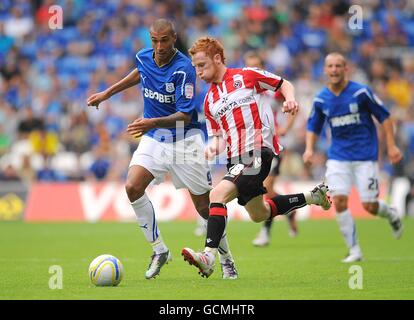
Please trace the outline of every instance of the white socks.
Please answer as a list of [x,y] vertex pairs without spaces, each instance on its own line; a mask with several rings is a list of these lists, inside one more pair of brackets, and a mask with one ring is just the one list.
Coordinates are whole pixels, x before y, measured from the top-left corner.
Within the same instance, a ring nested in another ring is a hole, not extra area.
[[357,245],[359,249],[359,246],[357,241],[356,232],[356,228],[354,220],[349,210],[348,209],[344,211],[336,214],[337,221],[339,225],[340,230],[345,240],[346,244],[350,249],[356,247]]
[[154,252],[158,254],[163,253],[168,251],[167,247],[163,241],[159,230],[158,229],[157,223],[153,206],[146,194],[145,193],[142,197],[131,203],[137,218],[140,227],[143,232],[146,239],[152,246]]
[[219,254],[220,263],[225,263],[227,259],[233,260],[229,246],[226,233],[226,228],[225,230],[219,244],[218,250]]
[[392,221],[396,219],[396,216],[394,210],[384,202],[381,200],[379,200],[378,203],[379,204],[377,214],[378,217],[386,218],[390,221]]

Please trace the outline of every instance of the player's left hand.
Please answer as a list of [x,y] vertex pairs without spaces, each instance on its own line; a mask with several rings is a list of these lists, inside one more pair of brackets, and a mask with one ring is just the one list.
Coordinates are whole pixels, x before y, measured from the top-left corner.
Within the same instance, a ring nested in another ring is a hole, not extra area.
[[294,115],[298,112],[299,108],[299,104],[294,100],[287,100],[283,102],[282,111],[284,113],[289,113],[293,115]]
[[135,138],[139,138],[141,136],[146,132],[154,128],[155,128],[155,124],[154,119],[140,118],[138,118],[129,124],[127,128],[127,132],[133,137]]
[[388,149],[388,156],[391,163],[391,164],[395,164],[401,161],[402,157],[402,154],[400,150],[397,146],[396,147],[395,145],[389,148]]
[[279,127],[281,128],[277,128],[277,132],[278,136],[282,136],[281,137],[285,136],[287,132],[287,128],[285,127]]

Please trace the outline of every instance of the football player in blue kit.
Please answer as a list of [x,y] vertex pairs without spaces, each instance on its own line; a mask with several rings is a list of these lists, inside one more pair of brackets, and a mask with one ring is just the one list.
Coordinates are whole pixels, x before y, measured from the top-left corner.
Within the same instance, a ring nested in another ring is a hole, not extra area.
[[314,151],[314,147],[326,119],[330,127],[332,139],[328,154],[326,180],[332,194],[340,230],[349,249],[349,253],[342,261],[346,263],[362,260],[362,253],[357,240],[355,223],[348,208],[348,196],[353,185],[357,188],[364,209],[374,215],[385,218],[389,221],[396,239],[401,236],[403,228],[400,218],[395,209],[377,198],[379,194],[378,149],[378,139],[373,117],[378,120],[385,132],[386,142],[389,161],[394,164],[402,160],[402,155],[395,142],[392,122],[389,113],[379,98],[367,86],[348,80],[347,75],[347,62],[344,56],[339,53],[330,53],[325,59],[324,72],[328,79],[328,85],[321,90],[314,100],[313,107],[308,122],[306,140],[306,149],[303,155],[304,164],[311,164]]
[[[209,215],[209,193],[211,189],[211,177],[208,165],[204,157],[204,143],[199,126],[194,96],[196,74],[190,60],[174,47],[177,37],[173,23],[165,19],[158,19],[150,26],[151,48],[140,50],[136,55],[136,67],[124,78],[104,91],[91,95],[87,101],[88,105],[98,107],[100,103],[108,99],[115,94],[140,83],[144,101],[144,115],[129,125],[127,130],[130,135],[141,138],[139,145],[131,160],[126,181],[126,191],[142,231],[154,250],[145,278],[150,279],[158,275],[161,269],[171,258],[171,254],[159,231],[153,206],[145,191],[148,185],[155,179],[155,183],[161,182],[166,173],[170,173],[174,187],[188,189],[196,209],[203,218],[207,219]],[[220,259],[224,279],[237,279],[237,273],[225,234],[220,243]]]

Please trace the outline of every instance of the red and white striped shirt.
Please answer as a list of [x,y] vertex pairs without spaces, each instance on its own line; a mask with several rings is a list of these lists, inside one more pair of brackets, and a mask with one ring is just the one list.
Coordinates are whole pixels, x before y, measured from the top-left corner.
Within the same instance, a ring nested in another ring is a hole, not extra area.
[[210,88],[206,95],[204,102],[204,110],[206,118],[208,136],[222,135],[227,144],[227,154],[228,158],[236,157],[246,152],[263,147],[268,147],[278,154],[279,150],[277,140],[273,138],[276,135],[273,114],[271,106],[266,103],[262,103],[266,100],[260,98],[260,94],[268,90],[277,91],[283,82],[282,78],[269,72],[254,68],[232,69],[228,68],[221,83],[212,83]]

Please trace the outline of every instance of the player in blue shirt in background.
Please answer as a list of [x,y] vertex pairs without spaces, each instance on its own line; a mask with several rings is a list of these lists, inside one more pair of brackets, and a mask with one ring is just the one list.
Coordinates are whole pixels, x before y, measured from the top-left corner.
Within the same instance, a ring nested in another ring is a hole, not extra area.
[[392,122],[389,113],[379,98],[367,86],[347,80],[347,63],[345,57],[338,53],[331,53],[325,58],[324,72],[328,79],[328,83],[314,99],[313,108],[308,121],[306,140],[306,149],[303,155],[304,164],[311,164],[315,144],[326,119],[329,123],[332,139],[328,154],[326,181],[330,189],[337,214],[337,219],[342,234],[349,249],[349,254],[342,262],[354,262],[362,259],[362,253],[357,240],[355,224],[348,208],[348,198],[352,185],[355,185],[359,193],[364,209],[374,215],[388,219],[396,239],[401,236],[403,228],[401,221],[395,209],[378,199],[379,192],[378,151],[378,139],[375,125],[372,116],[376,118],[382,126],[385,132],[388,156],[391,163],[395,164],[402,159],[402,155],[395,142]]
[[[161,237],[157,224],[153,206],[145,191],[153,179],[157,183],[162,181],[166,173],[170,174],[175,188],[188,188],[197,211],[205,220],[209,216],[209,193],[211,189],[211,177],[208,165],[204,158],[204,144],[197,118],[194,93],[196,77],[194,68],[189,59],[174,47],[177,37],[173,23],[164,19],[158,19],[151,25],[150,34],[153,49],[141,49],[136,56],[136,68],[127,76],[106,90],[90,96],[87,101],[88,105],[98,107],[100,103],[108,99],[115,94],[140,83],[144,99],[144,117],[136,119],[127,129],[128,133],[137,138],[142,136],[140,143],[131,160],[126,181],[126,191],[145,237],[154,250],[145,278],[150,279],[159,274],[161,267],[171,260],[171,253]],[[225,235],[220,242],[220,259],[224,278],[231,279],[238,277]]]

